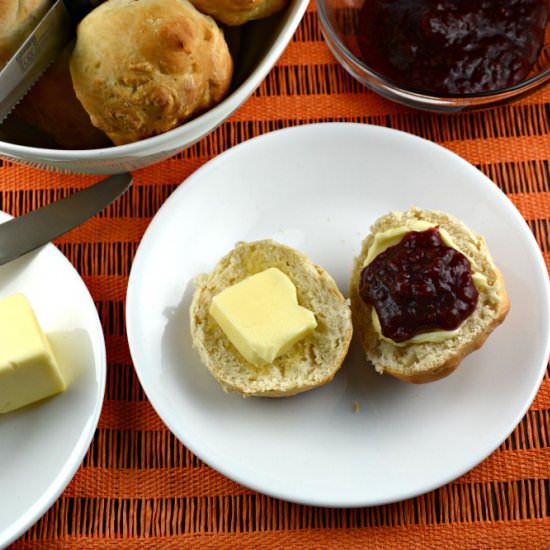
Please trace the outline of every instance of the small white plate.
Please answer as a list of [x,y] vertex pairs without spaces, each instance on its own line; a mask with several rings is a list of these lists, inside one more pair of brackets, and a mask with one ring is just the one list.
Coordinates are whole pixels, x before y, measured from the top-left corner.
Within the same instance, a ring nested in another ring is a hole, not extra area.
[[[127,333],[137,374],[154,408],[176,437],[208,464],[239,483],[272,496],[308,504],[335,506],[377,505],[417,495],[454,480],[484,459],[507,437],[525,413],[541,382],[549,352],[549,280],[539,249],[523,218],[504,194],[477,169],[444,148],[408,134],[379,127],[351,124],[325,124],[297,127],[261,136],[231,149],[195,172],[164,204],[146,232],[135,257],[127,294]],[[511,299],[512,311],[482,349],[468,357],[452,376],[429,385],[413,386],[373,372],[364,362],[356,342],[333,383],[295,397],[282,399],[248,398],[224,393],[200,362],[191,344],[188,310],[195,276],[210,269],[239,240],[272,238],[303,251],[332,274],[345,293],[352,262],[373,220],[389,211],[414,206],[448,211],[463,220],[473,229],[484,234],[496,261],[503,271]]]
[[[64,393],[10,413],[0,415],[0,547],[4,547],[22,534],[43,515],[70,482],[81,463],[96,429],[103,400],[106,375],[106,357],[103,333],[94,302],[78,273],[57,248],[50,244],[37,251],[0,267],[0,297],[20,292],[27,296],[43,329],[49,338],[68,385]],[[0,212],[0,220],[4,221],[9,216]]]

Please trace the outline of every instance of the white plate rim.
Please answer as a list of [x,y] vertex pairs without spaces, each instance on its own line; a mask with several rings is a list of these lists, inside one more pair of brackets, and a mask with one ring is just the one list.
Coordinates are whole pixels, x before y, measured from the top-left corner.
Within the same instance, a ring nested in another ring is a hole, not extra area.
[[[295,492],[258,484],[252,479],[242,476],[236,471],[227,469],[223,463],[207,457],[189,440],[170,416],[165,404],[158,400],[149,390],[145,373],[147,367],[140,364],[140,359],[135,354],[134,340],[137,336],[134,324],[137,297],[133,294],[142,253],[148,240],[173,203],[183,200],[184,195],[193,188],[204,183],[200,181],[204,173],[213,167],[225,162],[226,158],[240,155],[243,150],[260,145],[268,147],[270,140],[290,133],[295,134],[302,132],[306,140],[317,132],[334,131],[361,131],[391,135],[420,144],[435,151],[440,155],[449,157],[452,161],[477,172],[476,168],[462,158],[443,146],[415,135],[400,130],[367,124],[355,123],[330,122],[326,123],[315,123],[281,129],[252,138],[229,149],[206,163],[192,174],[177,188],[156,213],[144,234],[135,256],[127,288],[126,311],[126,325],[130,351],[138,378],[150,402],[167,427],[182,443],[207,464],[224,475],[248,488],[276,498],[307,505],[335,507],[349,507],[383,505],[420,495],[440,487],[460,477],[472,469],[494,452],[509,436],[527,412],[538,391],[545,372],[548,359],[541,361],[537,379],[508,429],[475,456],[460,470],[425,485],[421,491],[416,490],[408,492],[404,491],[398,498],[394,496],[371,501],[367,498],[360,500],[335,500],[320,498],[303,497]],[[512,218],[525,224],[524,235],[536,269],[542,272],[546,272],[544,261],[535,238],[525,223],[524,219],[506,194],[495,185],[489,190],[502,204]],[[550,286],[546,285],[540,300],[543,307],[543,320],[545,328],[550,325]],[[550,337],[540,355],[547,358],[550,353]],[[494,183],[480,171],[477,176],[489,184]]]
[[[54,244],[50,243],[35,251],[28,253],[24,258],[30,260],[31,266],[27,269],[32,269],[32,259],[39,255],[53,258],[61,264],[68,275],[79,285],[82,295],[86,297],[86,304],[76,304],[74,308],[85,308],[95,312],[93,326],[88,327],[93,333],[96,344],[97,360],[94,365],[97,384],[94,406],[79,439],[79,445],[72,450],[55,478],[51,482],[46,491],[38,495],[36,501],[32,507],[11,524],[4,527],[0,530],[0,548],[7,547],[37,523],[40,519],[58,499],[77,473],[90,446],[99,422],[103,404],[106,384],[107,366],[106,348],[103,330],[95,304],[89,290],[77,270],[64,254]],[[9,220],[12,216],[0,210],[0,221]],[[102,345],[97,346],[98,341],[102,341]]]

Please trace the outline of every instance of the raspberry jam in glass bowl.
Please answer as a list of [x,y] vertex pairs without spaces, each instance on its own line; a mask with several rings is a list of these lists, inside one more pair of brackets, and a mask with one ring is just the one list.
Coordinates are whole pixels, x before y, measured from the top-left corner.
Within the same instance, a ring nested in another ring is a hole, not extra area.
[[543,42],[547,16],[546,0],[515,0],[511,1],[451,0],[366,0],[360,11],[357,33],[362,58],[373,69],[397,82],[430,92],[449,94],[469,94],[509,87],[523,80],[530,72],[536,61]]
[[548,27],[549,0],[317,0],[318,12],[324,37],[329,47],[342,66],[362,83],[391,99],[409,105],[430,110],[455,111],[489,106],[507,101],[538,87],[550,78],[550,31]]

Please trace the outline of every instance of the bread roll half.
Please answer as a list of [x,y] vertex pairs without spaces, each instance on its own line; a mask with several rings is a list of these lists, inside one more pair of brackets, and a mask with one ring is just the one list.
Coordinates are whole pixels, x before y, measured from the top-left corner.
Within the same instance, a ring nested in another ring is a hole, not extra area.
[[[355,259],[350,280],[350,296],[354,328],[365,350],[367,359],[379,373],[387,373],[407,382],[422,383],[438,380],[453,372],[466,355],[481,347],[489,335],[505,318],[509,310],[510,304],[501,272],[494,264],[484,238],[471,232],[466,225],[454,217],[442,212],[412,208],[405,212],[392,212],[378,219],[371,228],[370,234],[363,241],[360,253]],[[482,288],[478,288],[478,300],[474,311],[461,324],[451,337],[438,342],[409,343],[403,342],[399,344],[382,338],[374,325],[372,313],[373,306],[364,302],[359,293],[360,278],[368,253],[374,242],[375,235],[388,230],[405,226],[417,220],[423,220],[437,225],[448,233],[458,249],[470,260],[472,270],[485,277],[486,283]]]
[[[194,345],[202,361],[225,390],[237,392],[245,396],[261,396],[276,397],[293,395],[322,385],[332,380],[345,358],[352,335],[351,310],[332,277],[323,269],[297,250],[269,239],[249,243],[241,242],[219,261],[212,272],[197,278],[195,291],[190,308],[190,327]],[[234,347],[208,312],[213,297],[226,288],[269,267],[276,267],[288,276],[297,288],[298,303],[312,311],[316,318],[318,327],[271,363],[257,367],[247,362]]]

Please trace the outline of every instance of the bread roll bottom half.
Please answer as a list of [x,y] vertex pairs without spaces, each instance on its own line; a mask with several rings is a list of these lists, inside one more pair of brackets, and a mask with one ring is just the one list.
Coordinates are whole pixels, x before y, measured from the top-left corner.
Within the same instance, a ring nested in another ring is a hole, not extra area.
[[[331,381],[343,362],[348,350],[352,335],[351,310],[332,277],[321,267],[315,264],[301,252],[272,240],[263,240],[252,242],[241,242],[219,261],[211,273],[199,276],[195,282],[195,290],[190,309],[190,327],[193,343],[206,367],[226,391],[234,391],[246,396],[259,396],[274,397],[289,396],[315,388]],[[297,291],[298,304],[314,312],[317,324],[314,330],[269,364],[258,366],[250,364],[234,347],[209,312],[212,299],[223,290],[254,274],[272,267],[277,268],[290,278]]]

